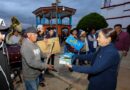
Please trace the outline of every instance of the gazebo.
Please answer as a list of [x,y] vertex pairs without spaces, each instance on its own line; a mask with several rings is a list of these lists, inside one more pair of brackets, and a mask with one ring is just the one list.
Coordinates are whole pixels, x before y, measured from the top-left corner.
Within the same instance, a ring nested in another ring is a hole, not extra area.
[[[58,36],[61,36],[63,31],[63,29],[64,29],[68,30],[68,34],[69,33],[72,26],[72,15],[74,15],[76,11],[76,9],[71,8],[63,6],[58,6],[57,8],[57,12],[56,9],[56,3],[52,3],[52,6],[46,7],[41,7],[37,9],[34,11],[33,10],[33,14],[35,14],[36,18],[36,26],[40,24],[44,25],[43,26],[43,28],[46,32],[47,29],[51,27],[55,29],[56,29],[57,26],[58,31],[57,29]],[[56,24],[56,18],[57,16],[57,21],[58,21]]]

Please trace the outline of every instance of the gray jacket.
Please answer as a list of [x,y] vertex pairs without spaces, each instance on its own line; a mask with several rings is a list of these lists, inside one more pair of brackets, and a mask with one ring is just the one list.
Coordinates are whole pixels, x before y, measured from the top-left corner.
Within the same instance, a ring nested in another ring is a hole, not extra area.
[[21,47],[22,62],[23,74],[23,76],[25,80],[35,80],[38,76],[39,74],[40,76],[40,71],[38,70],[41,70],[45,68],[46,68],[46,64],[41,61],[41,52],[38,46],[34,43],[33,43],[27,39],[24,39]]

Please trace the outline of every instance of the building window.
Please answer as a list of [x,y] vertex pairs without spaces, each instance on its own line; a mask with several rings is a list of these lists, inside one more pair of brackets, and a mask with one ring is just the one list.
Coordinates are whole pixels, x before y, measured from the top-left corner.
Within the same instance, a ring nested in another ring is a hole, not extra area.
[[105,0],[104,3],[104,7],[109,7],[111,3],[111,0]]

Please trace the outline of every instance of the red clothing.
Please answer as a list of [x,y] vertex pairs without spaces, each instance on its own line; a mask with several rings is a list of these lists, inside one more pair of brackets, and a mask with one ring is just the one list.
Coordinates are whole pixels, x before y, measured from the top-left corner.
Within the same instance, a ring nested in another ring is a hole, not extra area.
[[115,43],[116,47],[119,51],[128,51],[130,46],[130,37],[128,33],[127,32],[123,32],[123,31],[119,33],[118,36],[118,37]]

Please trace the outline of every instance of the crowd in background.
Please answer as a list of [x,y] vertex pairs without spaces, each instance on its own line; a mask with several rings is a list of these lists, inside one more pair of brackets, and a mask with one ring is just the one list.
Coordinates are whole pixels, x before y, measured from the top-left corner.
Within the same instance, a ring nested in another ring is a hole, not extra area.
[[[70,31],[70,36],[71,34],[75,39],[79,40],[84,43],[84,45],[81,50],[77,50],[72,46],[67,43],[64,44],[64,53],[70,52],[74,54],[72,58],[72,65],[67,65],[72,71],[89,74],[88,80],[90,81],[89,83],[88,90],[115,90],[117,81],[118,71],[120,65],[120,61],[125,55],[126,57],[129,50],[130,44],[130,26],[127,27],[127,32],[122,31],[122,26],[121,24],[117,24],[112,28],[103,29],[98,32],[95,28],[91,28],[89,32],[75,28]],[[55,68],[55,54],[48,53],[50,54],[47,55],[42,53],[40,49],[35,43],[38,41],[43,40],[47,42],[47,39],[56,37],[56,32],[53,28],[49,28],[47,31],[43,30],[43,26],[42,25],[38,25],[37,29],[33,27],[30,27],[25,30],[22,34],[18,31],[14,29],[12,34],[9,38],[8,42],[5,41],[7,45],[18,45],[21,47],[20,50],[22,61],[22,69],[23,79],[25,84],[26,90],[38,90],[38,86],[42,83],[42,86],[44,83],[44,76],[42,73],[47,67],[49,71],[50,70],[57,71]],[[3,34],[0,33],[0,78],[2,81],[0,84],[0,90],[14,90],[12,82],[9,74],[10,70],[9,69],[6,55],[5,55],[3,47],[4,39]],[[65,42],[66,39],[69,35],[65,33],[64,33],[60,42],[61,43]],[[46,61],[47,57],[48,59],[47,65],[45,61]],[[86,67],[89,63],[90,67]],[[104,83],[104,85],[101,84]]]

